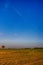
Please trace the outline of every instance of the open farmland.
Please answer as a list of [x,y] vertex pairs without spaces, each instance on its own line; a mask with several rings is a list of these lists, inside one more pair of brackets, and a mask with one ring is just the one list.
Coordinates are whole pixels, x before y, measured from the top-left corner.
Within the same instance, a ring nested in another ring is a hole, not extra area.
[[0,49],[0,65],[43,65],[43,49]]

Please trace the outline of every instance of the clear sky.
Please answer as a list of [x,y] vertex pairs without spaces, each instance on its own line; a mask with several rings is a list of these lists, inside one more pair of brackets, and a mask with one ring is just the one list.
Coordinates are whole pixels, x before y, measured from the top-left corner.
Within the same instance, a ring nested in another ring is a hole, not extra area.
[[43,42],[43,1],[41,0],[0,0],[0,45],[3,44],[7,44],[5,45],[10,46],[15,47],[13,46],[18,47],[16,46],[21,47],[28,47],[39,46],[43,46],[43,43],[39,43],[42,42]]

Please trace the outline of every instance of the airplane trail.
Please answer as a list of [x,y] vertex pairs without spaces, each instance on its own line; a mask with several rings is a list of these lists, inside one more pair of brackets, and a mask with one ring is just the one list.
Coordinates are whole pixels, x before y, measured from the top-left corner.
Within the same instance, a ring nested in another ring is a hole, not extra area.
[[18,9],[13,6],[12,8],[13,8],[16,13],[20,16],[22,16],[22,15]]

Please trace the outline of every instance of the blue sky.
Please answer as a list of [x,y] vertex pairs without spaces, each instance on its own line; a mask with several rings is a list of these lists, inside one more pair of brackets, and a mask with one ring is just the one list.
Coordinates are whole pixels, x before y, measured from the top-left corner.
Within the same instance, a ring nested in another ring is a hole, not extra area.
[[34,0],[36,1],[32,0],[0,0],[0,45],[4,43],[5,44],[9,46],[12,45],[10,46],[15,46],[22,47],[20,46],[25,47],[27,47],[30,46],[28,47],[33,46],[40,46],[41,45],[42,47],[43,43],[42,44],[38,42],[43,42],[43,1],[39,0]]

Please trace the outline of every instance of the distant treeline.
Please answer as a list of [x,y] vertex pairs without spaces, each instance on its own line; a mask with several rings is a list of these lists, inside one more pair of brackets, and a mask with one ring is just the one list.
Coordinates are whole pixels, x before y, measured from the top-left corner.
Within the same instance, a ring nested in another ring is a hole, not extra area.
[[43,49],[43,47],[36,47],[33,49]]
[[43,47],[37,47],[33,48],[0,48],[1,49],[8,49],[12,50],[11,49],[19,50],[23,49],[21,50],[25,49],[23,50],[30,49],[43,49]]

